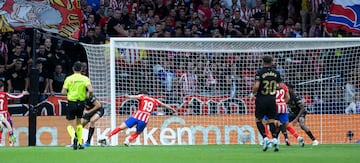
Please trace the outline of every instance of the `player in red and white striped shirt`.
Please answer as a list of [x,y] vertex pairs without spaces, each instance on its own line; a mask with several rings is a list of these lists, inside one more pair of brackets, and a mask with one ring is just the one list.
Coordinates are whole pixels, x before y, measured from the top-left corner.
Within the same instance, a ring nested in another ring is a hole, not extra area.
[[[281,123],[277,125],[284,136],[285,137],[285,141],[288,146],[290,145],[287,133],[287,128],[290,127],[296,132],[294,128],[291,126],[289,126],[289,118],[287,106],[287,103],[290,99],[290,95],[289,91],[287,87],[284,83],[282,83],[279,90],[277,90],[276,97],[276,101],[277,115],[276,119]],[[304,142],[302,137],[297,134],[297,137],[296,137],[298,141],[300,146],[302,147],[304,146]],[[269,133],[269,131],[265,131],[268,133]],[[266,130],[267,130],[266,126],[265,129]]]
[[134,140],[142,133],[148,122],[151,114],[153,112],[156,110],[156,107],[161,106],[174,111],[176,114],[176,110],[168,105],[163,103],[155,98],[149,97],[147,91],[143,91],[138,95],[126,95],[126,98],[135,99],[139,100],[139,103],[138,110],[134,113],[118,127],[116,128],[107,135],[107,139],[102,139],[98,141],[103,144],[107,144],[108,140],[110,137],[127,128],[131,128],[136,125],[136,132],[131,135],[130,136],[130,137],[125,140],[124,145],[129,146],[130,142]]
[[[26,91],[22,92],[22,94],[17,95],[13,95],[6,92],[4,92],[4,84],[1,80],[0,83],[0,123],[1,123],[0,125],[4,125],[8,130],[9,134],[9,145],[12,146],[13,146],[13,144],[16,140],[15,136],[13,134],[12,124],[12,120],[9,112],[8,111],[8,99],[17,99],[21,98],[25,95],[26,95],[30,94]],[[0,130],[0,142],[1,144],[2,134],[2,130]]]

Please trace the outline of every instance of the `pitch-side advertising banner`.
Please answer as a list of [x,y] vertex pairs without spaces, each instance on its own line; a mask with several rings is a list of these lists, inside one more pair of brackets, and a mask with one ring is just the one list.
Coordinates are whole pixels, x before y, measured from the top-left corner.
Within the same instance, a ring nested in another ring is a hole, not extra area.
[[[261,138],[257,131],[255,124],[253,115],[204,115],[202,116],[155,116],[151,117],[150,122],[147,127],[134,143],[136,145],[180,145],[203,144],[257,144],[261,142]],[[316,137],[324,143],[349,143],[346,133],[351,130],[354,135],[353,141],[360,139],[360,129],[357,122],[360,122],[360,115],[357,114],[347,115],[332,114],[334,115],[307,115],[307,122],[308,126]],[[71,144],[71,140],[66,130],[66,121],[64,116],[39,116],[37,119],[37,127],[36,142],[37,146],[65,146]],[[13,117],[15,132],[17,139],[16,146],[28,146],[28,117]],[[92,143],[96,146],[98,138],[103,136],[110,131],[110,117],[106,116],[101,119],[97,122],[98,126],[95,131]],[[122,144],[126,136],[135,130],[131,129],[121,132],[116,136],[117,140],[114,144]],[[311,144],[311,141],[300,128],[296,126],[297,131],[305,138],[305,143]],[[117,119],[117,125],[127,118],[127,116],[119,116]],[[87,129],[85,128],[83,134],[86,141],[87,133]],[[290,138],[293,143],[296,143],[296,139],[290,135]],[[5,131],[2,140],[5,144]]]

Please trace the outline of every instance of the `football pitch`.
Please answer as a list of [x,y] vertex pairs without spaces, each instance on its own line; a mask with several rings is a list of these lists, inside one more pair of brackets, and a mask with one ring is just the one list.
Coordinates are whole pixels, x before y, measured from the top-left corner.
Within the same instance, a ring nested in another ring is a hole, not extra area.
[[296,143],[291,146],[280,145],[280,152],[274,152],[272,147],[264,153],[260,145],[217,145],[163,146],[134,146],[126,147],[122,146],[108,147],[89,147],[83,150],[74,150],[68,147],[0,147],[0,159],[2,163],[61,163],[72,162],[95,163],[109,163],[116,162],[139,163],[160,163],[164,162],[173,163],[250,163],[264,162],[287,163],[340,163],[344,162],[349,163],[360,163],[360,144],[323,145],[315,146],[308,145],[303,148],[299,147]]

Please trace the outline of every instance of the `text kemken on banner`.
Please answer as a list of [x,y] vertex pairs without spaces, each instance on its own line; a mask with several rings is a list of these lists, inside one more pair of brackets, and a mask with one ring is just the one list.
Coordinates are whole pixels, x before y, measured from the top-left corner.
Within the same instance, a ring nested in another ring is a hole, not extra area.
[[360,34],[360,1],[358,0],[333,0],[333,3],[331,4],[329,12],[327,16],[326,23],[327,31],[332,32],[334,28],[341,29],[346,31]]
[[0,2],[0,28],[1,32],[10,32],[30,28],[34,28],[55,33],[68,38],[78,40],[80,35],[82,20],[82,15],[81,11],[80,0],[39,0],[35,1],[19,0],[5,0]]

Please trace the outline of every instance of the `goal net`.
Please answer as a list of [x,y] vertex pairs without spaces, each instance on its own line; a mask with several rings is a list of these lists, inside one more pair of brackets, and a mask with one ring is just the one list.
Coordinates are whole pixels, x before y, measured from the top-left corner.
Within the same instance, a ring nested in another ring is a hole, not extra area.
[[[360,38],[290,38],[274,39],[255,38],[249,39],[221,38],[111,38],[109,45],[92,45],[84,44],[87,53],[90,79],[95,90],[95,95],[101,100],[107,112],[97,125],[93,143],[112,129],[119,125],[137,109],[137,101],[123,98],[125,94],[136,94],[142,90],[147,90],[151,96],[155,97],[177,109],[178,115],[174,116],[171,112],[161,108],[154,112],[147,127],[134,143],[140,145],[232,144],[260,144],[262,140],[257,130],[254,115],[254,102],[249,99],[249,94],[253,85],[255,73],[262,65],[261,57],[265,55],[273,55],[276,66],[284,81],[295,85],[298,94],[302,96],[307,109],[306,124],[318,141],[322,143],[351,143],[360,140],[360,113],[360,97],[359,93],[360,85]],[[112,145],[122,144],[126,136],[136,129],[130,129],[120,133],[111,140]],[[304,139],[307,145],[313,142],[298,125],[294,127]],[[292,143],[297,143],[296,139],[289,134]],[[285,142],[283,137],[280,133],[280,142]]]

